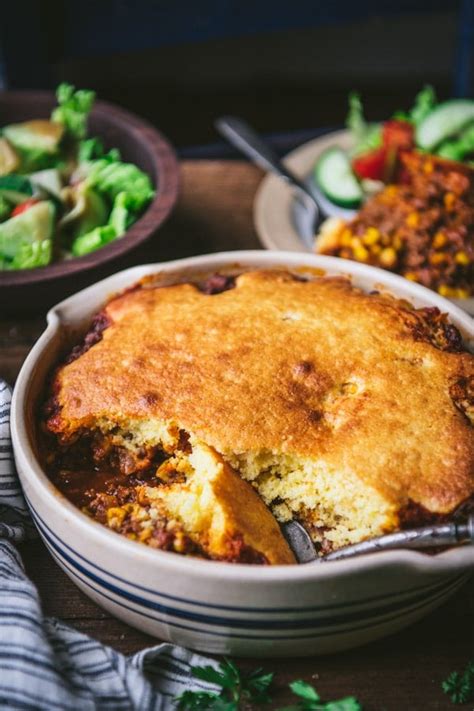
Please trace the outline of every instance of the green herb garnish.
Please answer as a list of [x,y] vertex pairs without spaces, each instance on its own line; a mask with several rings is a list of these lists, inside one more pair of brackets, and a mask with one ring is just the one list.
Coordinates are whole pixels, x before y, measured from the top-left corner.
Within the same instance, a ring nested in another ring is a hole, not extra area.
[[296,704],[280,710],[281,711],[363,711],[362,707],[355,697],[351,696],[336,700],[327,702],[323,702],[320,696],[314,687],[310,684],[302,680],[298,680],[290,683],[290,688],[299,699]]
[[452,702],[456,704],[463,704],[474,700],[474,660],[470,660],[463,672],[453,671],[442,683],[442,690],[450,697]]
[[188,690],[174,700],[178,703],[178,708],[184,711],[238,711],[243,703],[250,702],[258,704],[271,701],[268,693],[273,677],[273,673],[266,673],[260,668],[247,674],[242,674],[236,666],[226,658],[217,668],[209,666],[201,667],[192,667],[192,674],[197,678],[219,686],[221,690],[215,691],[203,691],[193,692]]

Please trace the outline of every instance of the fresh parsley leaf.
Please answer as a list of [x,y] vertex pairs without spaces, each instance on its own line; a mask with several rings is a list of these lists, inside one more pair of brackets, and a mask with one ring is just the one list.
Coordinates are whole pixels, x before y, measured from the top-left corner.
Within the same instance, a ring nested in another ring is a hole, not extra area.
[[185,711],[236,711],[237,707],[235,703],[226,701],[217,693],[211,692],[198,692],[186,691],[174,699],[178,705],[178,709]]
[[314,702],[320,701],[320,697],[312,685],[302,680],[297,680],[289,684],[290,688],[295,695],[299,696],[304,699],[309,701]]
[[470,660],[463,672],[454,671],[442,683],[442,690],[450,697],[452,702],[456,704],[463,704],[474,700],[474,660]]
[[243,682],[243,696],[251,700],[256,703],[264,703],[270,701],[269,690],[273,680],[274,674],[272,673],[265,673],[262,668],[259,668],[244,677]]
[[229,660],[225,660],[217,669],[211,666],[199,667],[194,667],[192,670],[193,676],[202,680],[219,685],[224,689],[232,689],[240,683],[240,673],[233,663]]
[[243,702],[250,702],[258,704],[270,701],[269,688],[273,679],[273,673],[266,673],[260,668],[244,675],[231,660],[226,659],[216,667],[209,666],[199,667],[192,667],[192,673],[196,678],[220,686],[220,692],[197,692],[187,691],[175,699],[181,711],[238,711],[241,707]]
[[355,697],[351,696],[337,700],[326,702],[322,702],[320,696],[314,687],[310,684],[302,680],[298,680],[290,683],[290,688],[296,696],[301,697],[297,704],[279,710],[282,711],[363,711],[362,707]]

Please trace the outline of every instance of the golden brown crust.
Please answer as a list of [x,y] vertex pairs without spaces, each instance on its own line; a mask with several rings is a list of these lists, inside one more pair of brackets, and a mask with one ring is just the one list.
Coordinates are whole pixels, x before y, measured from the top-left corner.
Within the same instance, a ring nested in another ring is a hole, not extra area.
[[342,278],[323,278],[308,282],[296,280],[288,272],[262,271],[242,274],[233,289],[210,297],[191,284],[133,290],[111,301],[104,312],[111,325],[102,332],[102,339],[77,359],[59,369],[54,381],[55,409],[48,422],[49,429],[65,439],[83,427],[94,427],[102,416],[125,426],[129,419],[153,418],[172,422],[225,455],[244,452],[274,452],[321,460],[334,471],[349,471],[401,508],[411,499],[431,512],[448,513],[474,492],[474,430],[464,410],[452,399],[453,385],[474,376],[474,357],[466,352],[446,352],[435,346],[422,329],[419,313],[381,295],[366,295]]

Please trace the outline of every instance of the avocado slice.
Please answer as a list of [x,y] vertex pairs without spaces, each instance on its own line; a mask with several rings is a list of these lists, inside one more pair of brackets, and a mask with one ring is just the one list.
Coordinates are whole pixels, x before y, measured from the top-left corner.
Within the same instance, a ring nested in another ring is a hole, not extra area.
[[46,120],[33,120],[27,122],[8,125],[3,130],[3,135],[18,153],[21,163],[19,172],[24,172],[50,167],[57,158],[59,145],[65,129],[59,124]]
[[3,134],[13,146],[21,151],[39,151],[51,154],[56,152],[64,131],[63,125],[47,120],[38,119],[16,124],[12,124],[4,127]]
[[20,159],[15,151],[8,141],[4,138],[0,138],[0,176],[4,176],[14,172],[19,167]]
[[51,259],[55,214],[55,208],[53,203],[49,201],[41,201],[16,217],[11,218],[0,224],[0,260],[6,264],[8,269],[21,269],[47,265]]
[[82,182],[63,191],[63,197],[70,201],[72,208],[62,219],[60,223],[61,227],[71,226],[71,233],[74,238],[81,236],[88,233],[96,227],[104,225],[108,220],[110,209],[102,196],[87,184],[87,180]]

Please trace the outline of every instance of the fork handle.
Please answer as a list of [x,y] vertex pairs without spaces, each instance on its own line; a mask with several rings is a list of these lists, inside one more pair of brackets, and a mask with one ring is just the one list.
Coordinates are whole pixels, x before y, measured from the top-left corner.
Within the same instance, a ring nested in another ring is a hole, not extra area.
[[219,132],[233,145],[256,164],[265,170],[276,174],[287,182],[295,186],[306,193],[313,200],[315,200],[302,181],[288,169],[279,158],[271,146],[259,136],[255,130],[244,120],[234,116],[224,116],[215,120],[215,126]]

